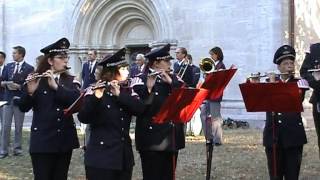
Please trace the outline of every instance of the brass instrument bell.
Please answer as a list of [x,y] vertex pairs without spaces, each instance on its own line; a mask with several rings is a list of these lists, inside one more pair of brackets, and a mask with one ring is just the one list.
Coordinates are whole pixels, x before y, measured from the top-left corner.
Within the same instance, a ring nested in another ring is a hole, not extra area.
[[210,73],[214,71],[215,69],[215,67],[214,60],[210,58],[206,57],[206,58],[201,59],[199,65],[200,69],[205,73]]

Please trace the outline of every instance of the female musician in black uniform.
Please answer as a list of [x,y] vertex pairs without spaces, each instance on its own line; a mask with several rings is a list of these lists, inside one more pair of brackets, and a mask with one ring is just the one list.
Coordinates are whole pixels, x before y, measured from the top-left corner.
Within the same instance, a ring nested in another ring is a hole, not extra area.
[[[263,143],[268,161],[268,166],[270,179],[277,179],[298,180],[301,162],[302,160],[303,145],[307,143],[306,135],[302,121],[301,112],[279,113],[281,112],[274,113],[273,118],[271,112],[267,112],[267,116],[263,136]],[[277,78],[273,77],[269,79],[270,82],[287,83],[287,82],[296,83],[300,89],[301,101],[302,102],[304,98],[305,92],[308,88],[308,84],[306,80],[302,79],[294,78],[290,72],[294,72],[295,51],[293,47],[287,45],[283,45],[277,50],[274,56],[274,63],[278,65],[278,69],[282,74]],[[276,142],[276,161],[274,161],[273,142]],[[273,137],[273,127],[275,130],[275,137]],[[274,116],[274,127],[272,121]],[[277,178],[274,177],[276,174]],[[272,170],[276,169],[276,171]]]
[[[33,118],[31,127],[30,144],[30,152],[35,180],[66,180],[68,175],[68,171],[73,149],[78,148],[79,146],[76,129],[72,116],[65,118],[63,110],[72,104],[76,100],[79,95],[78,85],[74,82],[74,77],[68,74],[66,70],[68,59],[67,53],[70,43],[65,37],[42,49],[41,52],[45,54],[44,60],[40,61],[36,74],[30,74],[27,79],[28,82],[23,95],[18,103],[21,111],[26,112],[33,108]],[[35,77],[40,74],[44,77]]]
[[145,73],[139,75],[132,80],[132,86],[134,90],[145,103],[146,108],[143,114],[137,117],[135,137],[137,150],[139,151],[142,163],[143,179],[146,180],[166,180],[173,179],[173,177],[179,149],[185,148],[184,124],[174,124],[169,122],[162,124],[156,124],[152,122],[152,117],[158,113],[162,105],[173,89],[182,85],[182,82],[178,81],[177,76],[169,74],[171,62],[170,61],[172,58],[169,53],[170,47],[170,43],[162,48],[151,51],[145,57],[149,60]]
[[99,87],[100,82],[108,82],[107,87],[99,88],[91,87],[93,88],[88,90],[84,98],[84,103],[80,110],[78,115],[79,121],[86,124],[90,124],[91,132],[89,140],[86,148],[84,160],[85,165],[86,175],[89,180],[130,180],[132,175],[132,169],[134,164],[134,160],[130,136],[129,135],[130,124],[132,115],[140,115],[144,109],[143,103],[134,94],[130,88],[128,87],[121,86],[121,82],[123,82],[127,79],[129,74],[127,61],[124,59],[125,53],[125,49],[122,49],[111,56],[104,58],[98,65],[103,67],[100,77],[96,86]]

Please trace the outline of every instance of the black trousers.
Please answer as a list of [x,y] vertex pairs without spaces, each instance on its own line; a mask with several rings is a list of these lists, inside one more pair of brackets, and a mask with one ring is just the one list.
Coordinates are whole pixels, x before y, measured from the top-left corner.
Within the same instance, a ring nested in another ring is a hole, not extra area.
[[320,152],[320,114],[317,110],[317,105],[315,104],[313,104],[313,113],[314,123],[318,139],[318,146]]
[[266,147],[265,150],[267,157],[268,163],[268,167],[270,180],[281,180],[285,177],[285,180],[297,180],[299,179],[299,175],[302,158],[303,146],[298,146],[296,147],[286,148],[278,147],[276,150],[277,164],[277,177],[279,178],[274,178],[273,175],[273,164],[272,147]]
[[87,166],[85,166],[86,176],[87,179],[90,180],[131,180],[132,176],[132,166],[130,169],[124,170],[113,170],[98,168]]
[[152,151],[140,151],[141,163],[142,164],[143,180],[172,180],[175,171],[178,154],[178,152],[172,152]]
[[67,180],[69,167],[72,154],[72,151],[64,153],[31,153],[32,167],[33,165],[34,180]]

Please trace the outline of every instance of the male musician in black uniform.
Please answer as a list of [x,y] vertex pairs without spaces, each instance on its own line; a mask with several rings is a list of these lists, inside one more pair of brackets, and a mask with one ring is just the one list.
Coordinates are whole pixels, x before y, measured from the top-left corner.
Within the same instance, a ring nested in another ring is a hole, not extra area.
[[176,57],[178,61],[174,63],[173,69],[175,74],[184,81],[185,85],[188,87],[195,87],[194,83],[194,76],[193,69],[191,64],[192,63],[188,61],[187,56],[188,53],[186,48],[182,47],[178,47],[176,50]]
[[[76,127],[72,116],[65,117],[63,110],[69,107],[80,95],[78,81],[74,80],[74,76],[69,75],[66,69],[68,61],[68,49],[70,44],[67,38],[62,38],[56,42],[40,50],[45,55],[44,59],[40,62],[35,74],[30,74],[27,79],[27,85],[25,86],[23,95],[18,103],[19,107],[22,112],[27,112],[33,108],[33,116],[30,135],[30,148],[29,150],[32,162],[33,171],[35,180],[66,180],[68,176],[68,171],[73,149],[78,148],[79,144],[77,134]],[[37,76],[41,74],[42,77]]]
[[134,90],[144,102],[146,106],[146,108],[143,114],[137,117],[136,124],[136,130],[135,134],[136,142],[136,147],[140,154],[142,164],[143,178],[145,180],[168,180],[173,179],[175,171],[176,163],[179,150],[185,147],[184,124],[175,124],[168,122],[161,124],[156,124],[152,122],[152,118],[158,113],[162,105],[173,89],[181,86],[182,84],[175,75],[169,74],[171,65],[170,61],[172,58],[169,53],[170,48],[170,44],[168,44],[161,48],[153,50],[144,56],[149,60],[145,73],[137,77],[132,80],[132,86]]
[[[301,112],[295,112],[285,113],[277,112],[273,115],[275,124],[275,139],[273,136],[272,112],[266,112],[266,122],[263,134],[263,143],[268,161],[268,166],[270,179],[275,179],[298,180],[301,162],[302,159],[303,145],[307,143],[306,135],[302,121]],[[297,83],[299,88],[300,88],[301,102],[303,101],[305,92],[308,88],[306,80],[295,78],[290,73],[294,72],[295,67],[294,63],[296,54],[294,48],[288,45],[284,45],[277,50],[274,56],[273,62],[277,65],[278,69],[282,74],[278,77],[269,79],[270,82],[285,83]],[[274,140],[276,144],[276,162],[273,161],[273,144]],[[274,166],[276,167],[276,171],[273,171]],[[277,178],[273,176],[276,172]]]
[[320,157],[320,93],[319,95],[320,89],[320,71],[308,72],[308,70],[313,69],[319,69],[320,67],[320,43],[315,43],[317,44],[312,44],[310,47],[310,53],[306,53],[306,55],[303,63],[301,67],[300,72],[301,76],[307,80],[309,84],[309,85],[313,90],[311,97],[309,102],[312,103],[313,107],[313,113],[314,123],[318,139],[319,159]]

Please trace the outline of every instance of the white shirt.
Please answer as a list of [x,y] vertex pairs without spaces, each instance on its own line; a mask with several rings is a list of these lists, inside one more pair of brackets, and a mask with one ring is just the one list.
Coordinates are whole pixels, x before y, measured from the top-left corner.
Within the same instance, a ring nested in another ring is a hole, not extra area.
[[218,61],[214,61],[214,65],[217,66],[217,65],[220,61],[219,59]]
[[59,82],[60,77],[60,73],[55,73],[57,74],[53,74],[53,78],[56,79],[56,77],[58,82],[57,83]]
[[18,71],[19,73],[24,62],[24,60],[23,60],[19,62],[15,62],[15,68],[13,72],[15,73],[16,71],[17,65],[18,63],[19,65],[17,73]]
[[2,73],[4,68],[4,64],[0,66],[0,76],[2,76]]
[[182,63],[187,62],[185,58],[180,61],[178,59],[178,65],[180,66]]
[[96,63],[96,60],[92,61],[90,61],[89,64],[89,68],[91,71],[90,72],[91,74]]
[[142,64],[141,68],[140,66],[140,72],[142,72],[145,66],[145,64]]

